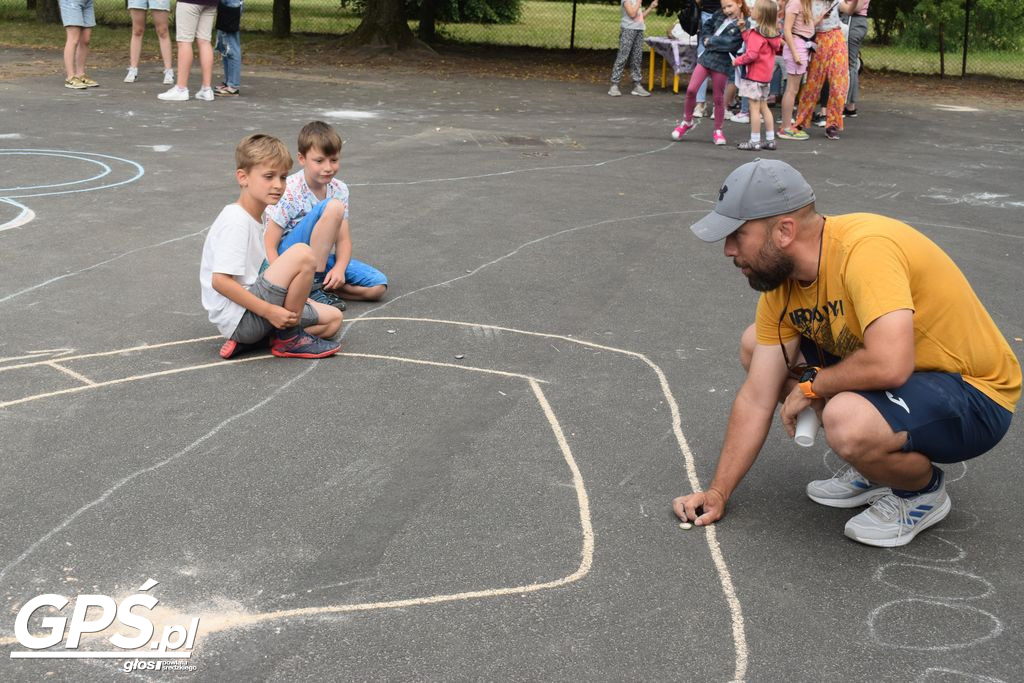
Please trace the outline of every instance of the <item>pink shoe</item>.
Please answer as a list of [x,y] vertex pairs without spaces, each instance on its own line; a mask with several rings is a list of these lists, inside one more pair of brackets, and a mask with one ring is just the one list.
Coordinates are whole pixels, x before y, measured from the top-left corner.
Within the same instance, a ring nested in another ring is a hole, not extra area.
[[715,130],[713,134],[713,141],[715,145],[723,145],[727,144],[726,138],[721,130]]
[[682,122],[672,131],[671,136],[673,140],[678,140],[680,139],[697,125],[697,119],[690,122]]

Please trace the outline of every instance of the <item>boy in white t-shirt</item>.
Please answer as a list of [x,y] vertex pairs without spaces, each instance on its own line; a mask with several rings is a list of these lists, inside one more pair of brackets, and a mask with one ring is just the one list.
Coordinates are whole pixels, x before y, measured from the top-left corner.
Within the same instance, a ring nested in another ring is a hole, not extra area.
[[210,319],[227,339],[220,349],[221,358],[229,358],[243,350],[261,345],[269,335],[272,355],[281,357],[322,358],[338,353],[340,344],[320,338],[333,336],[340,329],[342,314],[338,309],[308,300],[315,267],[314,254],[307,244],[290,249],[260,275],[259,269],[266,255],[263,239],[263,212],[281,198],[292,160],[287,148],[278,138],[256,133],[243,139],[236,148],[236,177],[241,189],[238,201],[225,207],[212,225],[204,243],[200,273],[203,305]]

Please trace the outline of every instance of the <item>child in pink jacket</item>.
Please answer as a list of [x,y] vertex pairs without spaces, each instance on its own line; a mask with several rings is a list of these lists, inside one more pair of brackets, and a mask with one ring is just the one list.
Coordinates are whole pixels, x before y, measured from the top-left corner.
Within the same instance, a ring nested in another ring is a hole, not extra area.
[[[749,98],[751,134],[750,140],[736,146],[742,150],[775,150],[774,129],[774,119],[767,102],[775,61],[775,56],[781,52],[782,44],[777,25],[778,9],[776,0],[757,0],[751,14],[756,24],[742,33],[745,49],[740,56],[733,58],[732,63],[736,66],[745,66],[746,72],[739,79],[739,95]],[[761,141],[760,131],[762,117],[765,125],[765,142]]]

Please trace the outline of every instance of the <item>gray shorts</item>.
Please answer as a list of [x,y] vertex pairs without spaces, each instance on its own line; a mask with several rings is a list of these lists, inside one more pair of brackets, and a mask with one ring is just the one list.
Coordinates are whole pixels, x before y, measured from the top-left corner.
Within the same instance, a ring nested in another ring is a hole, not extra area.
[[[231,336],[233,340],[248,344],[256,343],[273,333],[276,328],[266,319],[248,310],[244,314]],[[286,288],[270,283],[261,274],[255,283],[248,288],[250,292],[262,300],[278,306],[283,306],[287,292]],[[300,324],[302,328],[317,324],[319,320],[318,314],[308,301],[304,305]]]

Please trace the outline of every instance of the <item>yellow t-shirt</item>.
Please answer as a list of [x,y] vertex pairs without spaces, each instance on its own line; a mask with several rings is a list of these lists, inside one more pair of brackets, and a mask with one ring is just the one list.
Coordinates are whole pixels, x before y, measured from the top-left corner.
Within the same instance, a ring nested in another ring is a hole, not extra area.
[[880,316],[899,309],[914,310],[915,371],[954,372],[1005,409],[1013,411],[1021,393],[1021,369],[1015,355],[958,267],[951,258],[926,236],[902,222],[879,215],[861,213],[826,218],[819,279],[806,287],[791,280],[760,297],[757,309],[757,336],[759,344],[778,344],[802,335],[816,341],[822,349],[842,359],[863,345],[863,329]]

